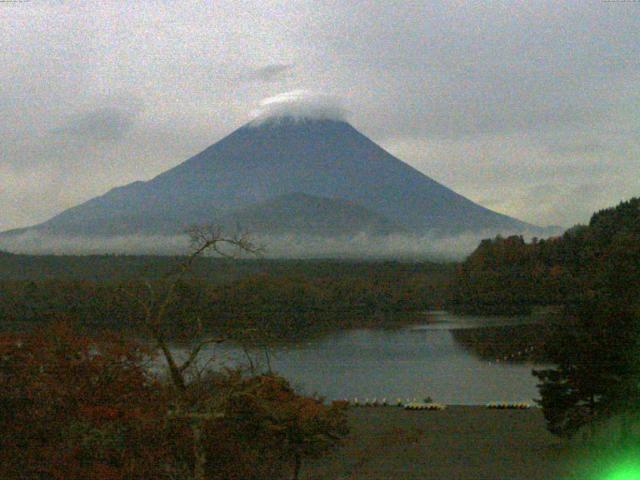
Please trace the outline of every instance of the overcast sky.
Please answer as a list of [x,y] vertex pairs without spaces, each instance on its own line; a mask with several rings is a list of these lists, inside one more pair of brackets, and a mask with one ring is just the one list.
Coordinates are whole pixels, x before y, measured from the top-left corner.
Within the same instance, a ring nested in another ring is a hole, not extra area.
[[353,125],[400,159],[480,204],[538,225],[586,223],[591,212],[640,193],[640,3],[635,1],[549,0],[391,2],[387,1],[120,1],[34,1],[0,3],[0,230],[34,224],[118,185],[148,179],[177,164],[244,124],[262,99],[293,90],[306,89],[342,99]]

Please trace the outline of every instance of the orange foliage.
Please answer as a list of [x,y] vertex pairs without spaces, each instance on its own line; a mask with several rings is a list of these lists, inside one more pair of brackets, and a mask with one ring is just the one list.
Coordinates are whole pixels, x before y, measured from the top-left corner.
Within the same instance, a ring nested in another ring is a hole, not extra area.
[[243,377],[235,371],[217,380],[217,389],[232,385],[234,390],[225,403],[225,419],[209,425],[208,438],[209,476],[213,479],[239,479],[290,478],[293,470],[299,469],[302,460],[319,456],[338,444],[340,438],[347,434],[346,411],[347,405],[342,402],[325,405],[321,400],[296,394],[284,378],[273,375],[263,375],[252,377]]
[[[178,478],[193,471],[194,459],[193,419],[168,416],[177,399],[176,392],[149,375],[145,365],[146,352],[140,345],[117,336],[102,335],[94,339],[77,334],[66,324],[58,324],[29,333],[1,333],[0,339],[0,478],[8,480],[27,479],[68,480],[130,480]],[[336,403],[326,406],[320,400],[297,395],[283,378],[272,375],[246,377],[236,370],[189,384],[185,396],[179,398],[186,408],[209,419],[202,421],[207,478],[233,480],[289,478],[292,470],[298,471],[303,458],[320,455],[336,444],[346,432],[345,404]],[[222,417],[205,417],[208,412],[222,413]]]
[[96,341],[76,334],[66,325],[58,323],[47,329],[28,334],[0,334],[0,424],[3,434],[0,440],[0,478],[94,479],[153,478],[159,474],[158,460],[166,454],[156,432],[161,425],[164,399],[158,386],[147,374],[141,363],[144,352],[138,345],[115,337]]

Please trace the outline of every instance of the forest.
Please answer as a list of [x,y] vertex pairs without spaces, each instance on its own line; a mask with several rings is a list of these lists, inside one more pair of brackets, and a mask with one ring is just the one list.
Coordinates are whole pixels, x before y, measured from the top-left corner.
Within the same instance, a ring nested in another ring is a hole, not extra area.
[[450,308],[467,313],[526,313],[536,306],[563,305],[577,301],[585,292],[599,289],[607,279],[613,282],[612,274],[618,267],[617,278],[621,288],[637,279],[637,251],[639,247],[640,221],[638,212],[640,199],[634,198],[615,207],[599,211],[593,215],[588,225],[578,225],[566,231],[562,236],[545,239],[533,239],[527,243],[522,236],[500,237],[483,240],[474,252],[458,266],[451,287]]
[[[175,295],[169,307],[176,334],[196,316],[209,332],[233,336],[253,328],[274,339],[311,334],[327,328],[344,328],[352,326],[401,320],[404,314],[442,307],[447,302],[448,288],[453,266],[430,263],[306,261],[239,260],[236,265],[229,259],[198,258],[189,273],[176,285]],[[0,282],[0,315],[6,328],[18,328],[45,321],[63,318],[81,328],[126,328],[136,325],[140,310],[135,300],[136,296],[144,295],[145,284],[161,290],[167,286],[166,274],[179,262],[181,258],[96,256],[89,257],[44,257],[5,255],[1,262],[6,268]]]
[[638,438],[632,435],[640,412],[640,234],[640,198],[633,198],[616,206],[594,213],[588,225],[574,227],[558,238],[525,242],[522,237],[497,238],[485,241],[458,267],[452,287],[452,304],[462,311],[479,312],[522,312],[541,305],[557,305],[560,313],[544,326],[544,358],[555,367],[532,372],[539,380],[540,404],[543,409],[549,430],[559,435],[571,437],[588,427],[592,435],[595,427],[613,418],[620,418],[621,437],[628,442]]

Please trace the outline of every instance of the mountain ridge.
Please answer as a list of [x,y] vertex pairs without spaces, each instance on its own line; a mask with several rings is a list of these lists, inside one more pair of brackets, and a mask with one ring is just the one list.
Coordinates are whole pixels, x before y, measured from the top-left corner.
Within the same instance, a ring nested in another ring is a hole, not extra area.
[[[353,209],[361,208],[362,217],[372,221],[371,228],[377,232],[388,231],[409,232],[443,237],[476,232],[515,233],[540,232],[544,229],[491,210],[473,202],[398,159],[375,143],[344,120],[280,118],[245,124],[202,151],[147,181],[138,181],[114,188],[103,194],[62,212],[36,226],[6,232],[2,235],[33,231],[62,235],[105,236],[152,234],[178,234],[191,224],[229,222],[233,216],[256,217],[268,202],[278,198],[290,201],[290,206],[280,205],[281,217],[274,223],[287,224],[287,212],[295,211],[296,194],[314,197],[330,212],[329,203],[334,201],[336,210],[344,213],[345,219],[332,217],[336,228],[325,222],[325,228],[338,234],[355,231],[346,219],[357,217]],[[303,219],[291,225],[292,233],[307,233]],[[306,224],[319,224],[308,204]],[[361,222],[360,228],[367,232],[367,224]]]

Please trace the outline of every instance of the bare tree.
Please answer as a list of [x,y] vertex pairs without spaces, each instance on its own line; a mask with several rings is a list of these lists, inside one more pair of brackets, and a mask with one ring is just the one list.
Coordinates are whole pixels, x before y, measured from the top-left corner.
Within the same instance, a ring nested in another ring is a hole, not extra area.
[[225,236],[220,228],[210,225],[192,227],[186,232],[191,240],[191,253],[173,269],[163,277],[164,289],[155,288],[149,281],[144,281],[144,290],[141,294],[133,289],[121,290],[142,309],[141,328],[152,340],[166,362],[171,382],[176,392],[176,400],[174,408],[170,414],[171,418],[188,420],[192,429],[194,458],[193,479],[204,480],[205,474],[206,456],[202,439],[203,426],[206,421],[222,418],[223,414],[220,410],[221,401],[208,403],[205,408],[194,408],[188,394],[188,371],[197,366],[199,357],[205,346],[222,342],[224,338],[216,337],[202,338],[203,327],[199,318],[194,319],[193,329],[195,341],[190,345],[186,357],[183,361],[178,361],[170,348],[166,324],[167,310],[176,299],[176,288],[192,269],[195,261],[200,257],[208,253],[213,253],[221,257],[234,258],[244,254],[259,254],[263,250],[254,244],[245,233],[232,236]]

